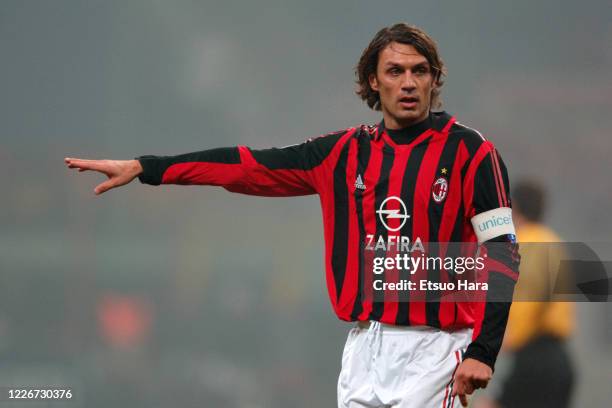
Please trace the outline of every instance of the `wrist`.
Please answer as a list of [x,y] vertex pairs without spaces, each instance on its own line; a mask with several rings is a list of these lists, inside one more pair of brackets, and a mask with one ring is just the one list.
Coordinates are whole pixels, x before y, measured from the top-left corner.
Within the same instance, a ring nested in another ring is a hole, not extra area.
[[475,343],[471,343],[464,354],[463,359],[464,361],[468,359],[472,359],[480,362],[485,364],[490,367],[492,371],[494,371],[495,363],[496,359],[491,357],[484,349]]
[[131,173],[132,172],[134,176],[135,177],[136,177],[143,173],[143,168],[139,160],[135,159],[136,160],[130,160]]

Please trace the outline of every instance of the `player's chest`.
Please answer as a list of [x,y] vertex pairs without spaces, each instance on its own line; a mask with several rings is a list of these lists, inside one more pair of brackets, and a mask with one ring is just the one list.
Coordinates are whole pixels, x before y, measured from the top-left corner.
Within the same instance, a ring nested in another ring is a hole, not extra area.
[[461,162],[454,147],[447,144],[434,142],[409,148],[393,148],[387,145],[378,148],[371,146],[355,150],[352,162],[347,164],[342,182],[346,184],[349,196],[354,199],[383,211],[404,211],[437,213],[441,214],[445,206],[450,202],[455,206],[462,198],[462,179]]

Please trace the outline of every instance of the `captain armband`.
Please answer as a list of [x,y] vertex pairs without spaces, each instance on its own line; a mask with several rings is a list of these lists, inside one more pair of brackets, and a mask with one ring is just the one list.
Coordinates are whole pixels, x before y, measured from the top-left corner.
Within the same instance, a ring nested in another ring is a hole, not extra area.
[[479,244],[500,236],[511,236],[510,238],[513,242],[515,239],[515,230],[512,218],[512,209],[508,207],[502,207],[480,213],[471,218],[471,222]]

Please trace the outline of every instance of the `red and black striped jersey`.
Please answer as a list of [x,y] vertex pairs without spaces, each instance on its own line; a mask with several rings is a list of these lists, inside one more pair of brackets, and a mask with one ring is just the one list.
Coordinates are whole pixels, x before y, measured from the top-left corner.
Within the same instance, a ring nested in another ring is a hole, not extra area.
[[[372,275],[365,272],[365,247],[370,237],[406,237],[413,242],[464,242],[503,241],[508,243],[497,247],[488,254],[487,282],[498,291],[511,293],[518,275],[518,255],[509,228],[490,228],[486,218],[490,216],[511,221],[508,175],[504,164],[493,144],[474,130],[460,124],[445,112],[432,113],[424,122],[402,130],[385,129],[384,122],[374,126],[358,126],[311,139],[303,143],[282,148],[257,150],[242,146],[213,149],[173,156],[143,156],[138,158],[144,169],[139,181],[149,184],[189,184],[221,186],[232,192],[262,196],[293,196],[319,194],[324,226],[326,279],[329,297],[338,317],[346,321],[373,320],[396,325],[426,325],[443,329],[474,328],[474,338],[465,355],[493,366],[503,338],[510,304],[506,302],[469,302],[413,300],[404,301],[392,296],[379,300],[364,295],[363,289]],[[438,270],[422,271],[430,281],[445,281],[445,274]]]

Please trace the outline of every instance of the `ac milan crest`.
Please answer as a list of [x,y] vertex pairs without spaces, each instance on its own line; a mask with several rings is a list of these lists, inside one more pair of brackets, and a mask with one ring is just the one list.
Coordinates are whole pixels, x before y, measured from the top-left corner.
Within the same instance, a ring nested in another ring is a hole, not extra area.
[[448,180],[444,177],[440,177],[432,184],[432,196],[436,203],[440,203],[446,198],[448,190]]

